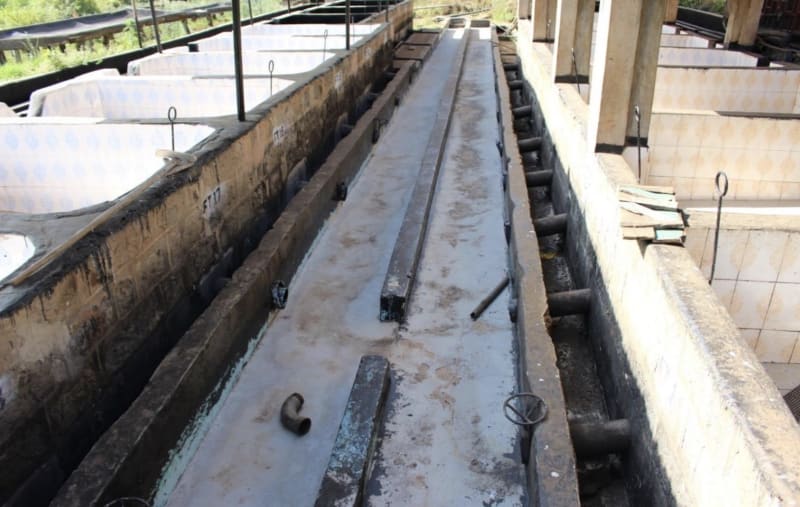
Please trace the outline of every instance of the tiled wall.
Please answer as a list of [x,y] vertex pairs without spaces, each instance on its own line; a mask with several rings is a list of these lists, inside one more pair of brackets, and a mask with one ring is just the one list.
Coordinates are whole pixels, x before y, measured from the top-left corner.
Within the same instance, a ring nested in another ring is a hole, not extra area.
[[757,63],[757,58],[740,52],[721,49],[688,48],[660,47],[658,65],[685,66],[742,67],[755,67]]
[[728,199],[749,200],[799,200],[800,194],[800,120],[738,117],[695,113],[654,113],[649,131],[649,149],[646,155],[645,179],[649,184],[674,186],[678,200],[704,200],[713,198],[715,174],[724,169],[730,180]]
[[690,47],[695,48],[708,48],[710,43],[713,44],[712,42],[705,38],[693,35],[687,35],[663,34],[662,32],[661,43],[661,47],[681,47],[686,48]]
[[[193,76],[214,75],[220,76],[229,75],[234,75],[234,63],[233,52],[218,52],[190,53],[166,53],[153,55],[142,59],[133,61],[128,64],[128,75],[189,75]],[[243,52],[243,72],[247,75],[269,75],[269,63],[273,62],[273,71],[275,75],[309,72],[336,54],[332,52],[319,52]]]
[[[722,229],[720,235],[714,280],[712,285],[720,300],[728,309],[741,332],[742,336],[755,351],[761,362],[772,363],[800,363],[800,232],[791,232],[771,230],[738,230]],[[702,228],[689,228],[687,232],[686,247],[706,277],[710,276],[713,253],[714,230]]]
[[[44,213],[77,209],[114,199],[135,187],[164,165],[164,161],[155,154],[156,149],[171,149],[171,134],[169,125],[82,124],[79,129],[73,124],[52,124],[21,122],[0,122],[0,145],[3,155],[0,161],[0,210],[24,213]],[[175,125],[175,143],[177,151],[186,151],[211,134],[214,130],[205,126]]]
[[666,110],[697,109],[704,110],[773,113],[800,113],[800,69],[762,68],[706,68],[658,67],[653,110],[660,111]]
[[[89,80],[72,80],[35,91],[31,96],[29,114],[33,116],[76,116],[120,119],[167,118],[168,108],[175,106],[179,118],[208,117],[236,114],[236,105],[234,79],[193,79],[189,77],[163,76],[149,77],[102,77]],[[245,84],[245,109],[250,110],[260,103],[268,99],[270,94],[270,79],[246,79]],[[293,81],[274,77],[272,84],[273,94],[291,85]]]

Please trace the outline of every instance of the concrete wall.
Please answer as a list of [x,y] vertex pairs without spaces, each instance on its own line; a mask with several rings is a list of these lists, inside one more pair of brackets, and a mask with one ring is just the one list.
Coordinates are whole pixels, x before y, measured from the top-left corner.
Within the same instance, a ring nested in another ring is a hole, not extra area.
[[121,413],[181,332],[208,302],[211,280],[227,273],[255,243],[287,201],[284,185],[292,168],[305,157],[313,168],[331,147],[339,116],[348,112],[390,60],[392,39],[410,26],[410,3],[394,7],[392,23],[403,30],[375,32],[349,54],[326,64],[307,85],[290,87],[280,102],[254,110],[245,123],[226,122],[216,139],[204,146],[195,165],[155,184],[129,205],[112,213],[105,221],[18,287],[6,287],[0,294],[3,308],[0,312],[0,418],[0,469],[0,501],[6,500],[23,479],[44,461],[50,458],[48,476],[61,477],[74,466],[103,429]]
[[[568,252],[576,269],[575,279],[594,292],[589,319],[605,390],[611,400],[610,417],[629,417],[635,435],[626,459],[632,503],[638,505],[776,505],[800,497],[800,430],[752,351],[743,343],[737,328],[684,248],[621,240],[617,193],[618,185],[636,183],[633,172],[620,155],[595,154],[585,141],[586,108],[572,87],[550,83],[548,52],[535,44],[519,43],[519,52],[526,78],[532,88],[540,111],[539,122],[549,132],[541,152],[544,166],[552,165],[558,171],[553,191],[556,211],[569,213]],[[520,20],[520,41],[529,40],[530,23]]]

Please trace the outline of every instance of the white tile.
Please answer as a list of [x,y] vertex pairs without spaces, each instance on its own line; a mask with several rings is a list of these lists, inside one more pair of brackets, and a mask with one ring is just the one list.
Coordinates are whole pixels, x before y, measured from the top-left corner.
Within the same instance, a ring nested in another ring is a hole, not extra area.
[[724,306],[730,311],[731,302],[737,282],[733,280],[721,280],[717,279],[712,282],[712,287],[716,294],[721,304]]
[[[736,285],[730,307],[730,313],[739,328],[760,328],[764,327],[764,320],[769,307],[774,284],[767,282],[745,282],[739,281]],[[769,328],[776,328],[772,324]]]
[[743,257],[738,277],[739,280],[756,281],[776,281],[781,267],[781,263],[788,238],[788,233],[779,231],[750,231],[746,248]]
[[772,298],[764,327],[771,329],[777,329],[791,331],[795,331],[800,330],[800,284],[777,283]]
[[748,345],[751,350],[755,350],[758,341],[760,330],[758,329],[740,329],[740,334],[744,342]]
[[800,364],[783,364],[763,363],[763,365],[768,374],[772,379],[778,389],[783,390],[791,390],[800,384]]
[[755,352],[761,362],[784,363],[789,363],[799,332],[776,331],[765,329],[761,331]]
[[704,250],[706,246],[707,237],[709,233],[709,229],[705,228],[693,228],[691,227],[686,230],[686,238],[684,242],[684,246],[692,258],[698,266],[701,266],[703,257]]
[[[715,273],[715,278],[733,280],[737,279],[746,247],[748,235],[748,231],[738,230],[722,229],[720,231]],[[712,261],[714,246],[713,248],[714,237],[714,233],[709,233],[703,259],[703,268],[707,268],[710,274],[710,268]]]
[[780,282],[785,282],[800,283],[800,233],[792,233],[788,238],[786,244],[779,274],[777,280]]

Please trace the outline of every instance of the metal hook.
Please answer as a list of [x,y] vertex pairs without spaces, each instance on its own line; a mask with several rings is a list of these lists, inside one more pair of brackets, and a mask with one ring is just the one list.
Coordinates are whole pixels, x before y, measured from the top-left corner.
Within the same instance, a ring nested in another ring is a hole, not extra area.
[[635,104],[634,111],[634,118],[636,122],[637,126],[637,149],[638,171],[638,180],[640,184],[642,181],[642,174],[641,167],[642,169],[641,154],[641,112],[639,106]]
[[[715,192],[718,197],[718,201],[714,245],[709,283],[711,285],[713,281],[714,277],[718,248],[720,226],[721,224],[721,214],[723,199],[727,194],[729,187],[729,181],[727,175],[724,171],[720,171],[716,174],[715,181]],[[721,186],[721,181],[723,182]]]
[[268,63],[268,69],[270,76],[270,97],[272,96],[273,92],[273,74],[275,66],[275,62],[271,59]]
[[168,110],[167,117],[170,123],[171,131],[171,141],[172,151],[175,151],[175,129],[174,124],[177,117],[177,111],[174,106],[170,106]]

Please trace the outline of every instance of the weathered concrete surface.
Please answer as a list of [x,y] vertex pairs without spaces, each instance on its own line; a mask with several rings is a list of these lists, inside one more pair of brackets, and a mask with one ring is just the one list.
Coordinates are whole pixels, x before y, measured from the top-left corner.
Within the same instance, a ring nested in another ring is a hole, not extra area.
[[[352,132],[343,140],[311,179],[293,199],[255,250],[235,273],[232,279],[164,360],[136,401],[99,441],[62,489],[54,505],[86,505],[132,494],[149,498],[154,495],[153,489],[165,490],[176,478],[169,472],[182,466],[181,460],[191,458],[192,441],[202,437],[203,426],[230,383],[227,379],[234,376],[232,363],[242,362],[269,308],[267,297],[273,280],[290,280],[328,215],[338,206],[333,197],[340,182],[349,183],[371,150],[377,125],[385,124],[391,116],[395,101],[407,88],[411,74],[411,65],[400,69],[370,110],[361,117]],[[181,447],[178,453],[170,453],[176,446]]]
[[[614,418],[629,417],[634,437],[628,454],[635,480],[649,480],[633,487],[655,504],[675,502],[682,505],[790,504],[800,497],[800,430],[754,355],[743,346],[735,326],[684,249],[622,240],[619,228],[617,186],[636,182],[632,170],[619,155],[596,155],[585,134],[586,109],[576,105],[568,94],[548,81],[549,52],[538,44],[518,44],[524,74],[533,89],[538,107],[538,126],[548,131],[541,153],[544,167],[556,169],[556,212],[569,212],[568,243],[578,282],[592,288],[597,301],[589,315],[607,381],[603,384],[609,399],[617,402],[609,410]],[[520,22],[521,40],[526,40],[531,28],[525,20]]]
[[290,171],[304,156],[313,168],[331,146],[338,117],[347,112],[390,60],[392,32],[377,31],[355,45],[351,54],[328,61],[305,87],[299,84],[281,92],[283,99],[267,108],[257,108],[245,123],[221,122],[218,136],[201,149],[196,165],[172,175],[146,189],[124,209],[106,209],[107,217],[54,261],[17,286],[0,290],[0,355],[6,363],[0,378],[0,436],[0,467],[5,471],[0,478],[0,500],[5,500],[38,465],[53,455],[62,471],[72,470],[104,428],[126,408],[161,358],[207,303],[209,295],[201,293],[203,276],[214,270],[207,282],[226,274],[254,245],[285,204],[284,184]]
[[[262,341],[170,497],[169,505],[263,504],[265,498],[278,505],[311,505],[317,489],[297,485],[319,484],[325,469],[360,355],[381,353],[391,361],[394,374],[384,446],[403,449],[379,455],[369,491],[373,504],[481,505],[485,502],[523,504],[522,468],[518,461],[517,429],[502,417],[502,400],[515,389],[513,337],[502,297],[475,323],[468,318],[471,308],[503,274],[506,263],[502,224],[502,198],[491,66],[475,69],[475,82],[463,89],[465,119],[450,132],[462,132],[448,152],[454,171],[443,171],[436,216],[429,229],[430,262],[423,259],[407,331],[379,321],[375,303],[430,131],[444,81],[463,30],[448,30],[422,71],[361,174],[290,285],[290,301],[265,330]],[[306,400],[303,410],[314,421],[311,433],[300,439],[280,428],[276,412],[287,393],[301,392]],[[472,43],[483,50],[483,64],[491,64],[488,28]],[[465,142],[471,150],[463,157]]]

